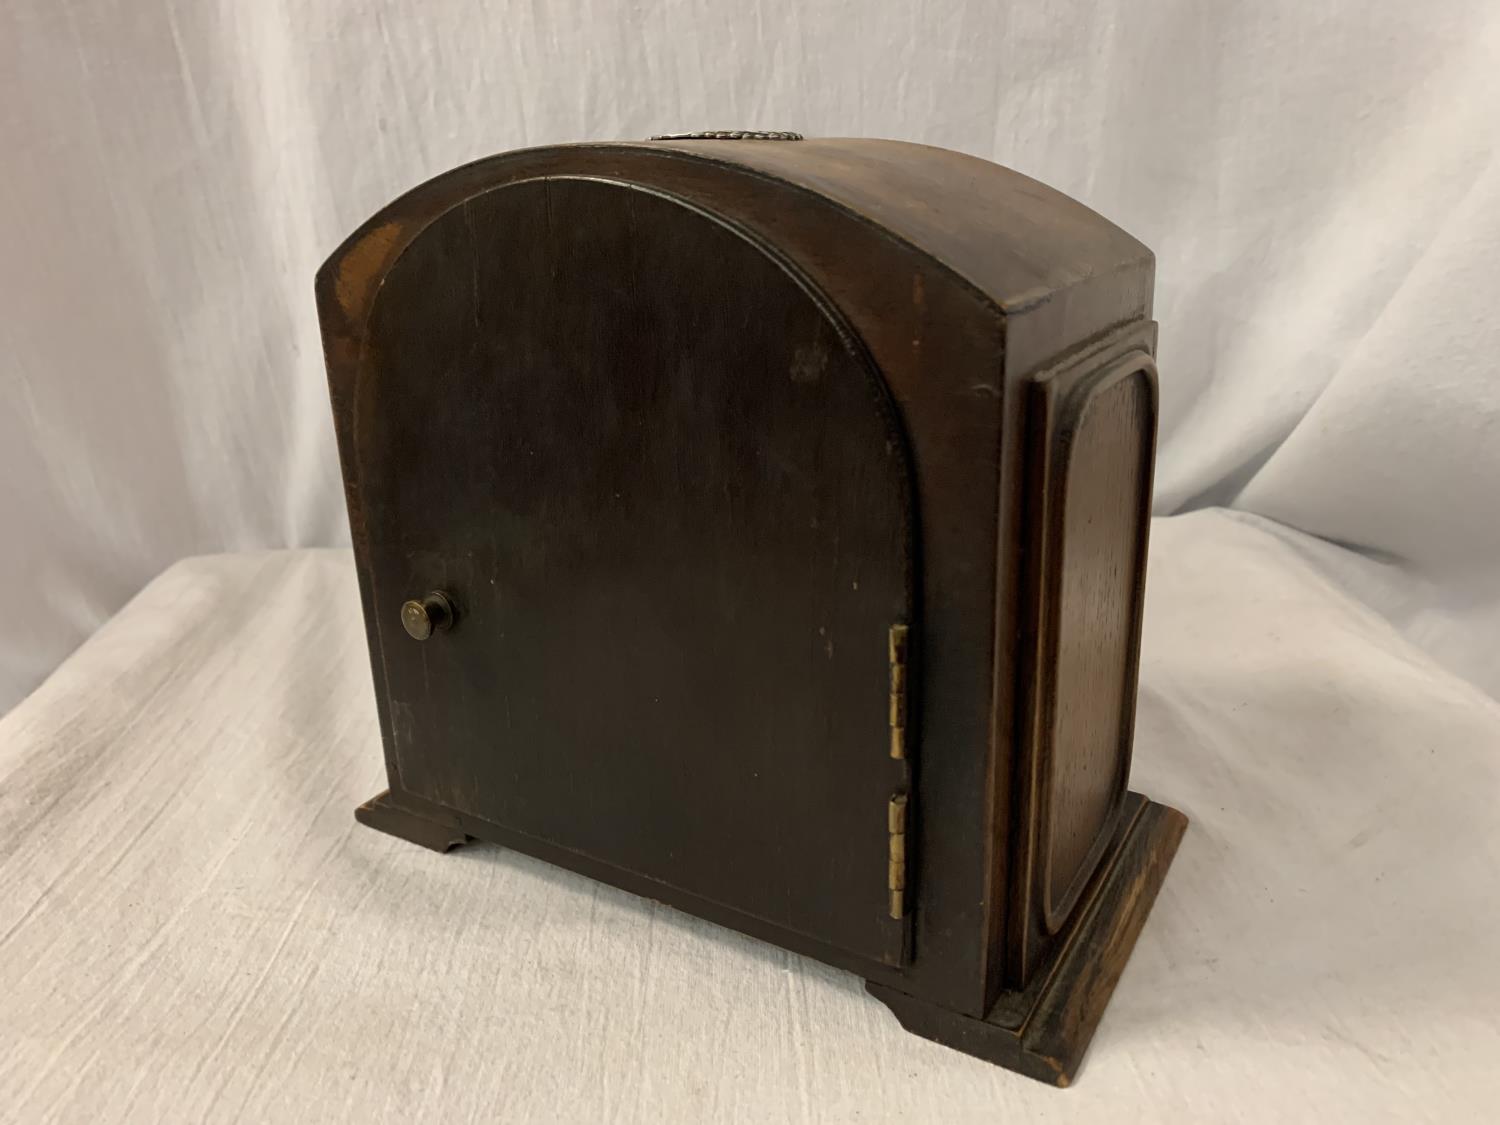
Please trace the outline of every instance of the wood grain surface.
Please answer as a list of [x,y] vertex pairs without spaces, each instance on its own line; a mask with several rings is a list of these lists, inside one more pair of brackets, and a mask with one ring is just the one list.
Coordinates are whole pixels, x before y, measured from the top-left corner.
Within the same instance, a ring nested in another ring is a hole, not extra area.
[[[1128,766],[1155,403],[1149,363],[1151,254],[1109,222],[1024,177],[956,154],[887,142],[671,140],[656,146],[581,146],[519,153],[458,169],[393,202],[336,252],[319,276],[320,311],[385,742],[390,791],[361,809],[365,820],[431,845],[464,835],[497,841],[863,973],[873,983],[976,1019],[1078,936],[1072,905],[1110,847]],[[1147,392],[1121,400],[1107,385],[1123,355],[1139,356]],[[1086,1044],[1097,1013],[1073,1037]]]
[[[869,961],[901,962],[904,927],[888,918],[886,806],[908,775],[888,754],[888,629],[911,618],[911,480],[902,437],[882,381],[856,340],[808,287],[752,240],[678,201],[613,182],[553,178],[500,188],[463,203],[426,228],[386,275],[370,324],[356,409],[359,470],[372,556],[375,606],[402,790],[651,883],[798,932]],[[455,627],[419,644],[398,627],[400,604],[433,588],[447,592],[459,608]]]
[[1151,466],[1155,420],[1149,373],[1138,371],[1081,392],[1065,420],[1056,481],[1062,503],[1056,533],[1059,545],[1054,680],[1045,815],[1043,910],[1048,928],[1055,932],[1065,920],[1103,850],[1110,818],[1119,812],[1128,778],[1133,720],[1144,538],[1149,518]]

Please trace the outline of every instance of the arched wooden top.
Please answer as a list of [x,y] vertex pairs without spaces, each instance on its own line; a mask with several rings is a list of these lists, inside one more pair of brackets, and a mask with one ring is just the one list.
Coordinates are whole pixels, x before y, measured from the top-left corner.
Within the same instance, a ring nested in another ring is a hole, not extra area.
[[1082,204],[1022,174],[978,158],[929,146],[887,140],[818,139],[798,141],[691,140],[563,145],[516,151],[486,158],[435,177],[397,199],[366,222],[331,255],[318,274],[319,304],[326,325],[358,334],[381,278],[421,229],[463,199],[508,183],[548,176],[600,176],[683,194],[683,163],[696,165],[690,181],[729,201],[749,195],[791,191],[819,197],[828,209],[869,234],[901,241],[947,269],[954,279],[1004,313],[1022,312],[1103,277],[1137,272],[1142,278],[1140,307],[1125,312],[1148,316],[1153,258],[1144,245]]

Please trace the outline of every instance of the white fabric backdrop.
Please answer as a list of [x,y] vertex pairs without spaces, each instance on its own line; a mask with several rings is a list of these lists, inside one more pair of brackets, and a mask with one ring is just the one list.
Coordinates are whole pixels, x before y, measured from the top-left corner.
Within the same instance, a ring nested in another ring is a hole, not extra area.
[[0,723],[0,1120],[848,1120],[1485,1120],[1499,1097],[1500,981],[1492,954],[1500,894],[1500,372],[1499,7],[1492,0],[1398,3],[881,3],[370,0],[6,0],[0,21],[0,713],[12,706],[142,586],[182,556],[347,540],[311,293],[313,270],[345,233],[400,191],[471,157],[524,145],[705,127],[757,127],[922,140],[996,158],[1083,199],[1157,249],[1163,409],[1157,510],[1236,506],[1157,522],[1154,531],[1134,781],[1193,822],[1076,1090],[1062,1095],[905,1035],[849,978],[494,848],[439,859],[353,826],[348,808],[380,785],[374,717],[347,551],[239,555],[177,564]]
[[749,0],[308,3],[304,0],[9,0],[0,15],[0,567],[0,711],[13,703],[155,574],[183,554],[347,541],[310,284],[316,266],[348,231],[399,192],[466,159],[518,146],[706,127],[790,128],[817,135],[877,135],[924,141],[993,157],[1082,198],[1158,251],[1163,409],[1158,511],[1231,503],[1369,551],[1362,593],[1437,657],[1493,692],[1500,688],[1493,638],[1500,629],[1500,384],[1496,378],[1500,243],[1500,7],[1491,0],[1397,3],[1030,3]]

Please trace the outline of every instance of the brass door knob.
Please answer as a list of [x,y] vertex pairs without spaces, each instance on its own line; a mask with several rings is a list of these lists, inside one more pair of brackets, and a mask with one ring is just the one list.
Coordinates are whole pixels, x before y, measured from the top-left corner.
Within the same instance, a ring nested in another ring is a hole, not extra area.
[[450,629],[456,615],[451,599],[443,591],[433,591],[421,598],[406,601],[401,608],[401,622],[406,632],[413,638],[420,641],[427,640],[435,633]]

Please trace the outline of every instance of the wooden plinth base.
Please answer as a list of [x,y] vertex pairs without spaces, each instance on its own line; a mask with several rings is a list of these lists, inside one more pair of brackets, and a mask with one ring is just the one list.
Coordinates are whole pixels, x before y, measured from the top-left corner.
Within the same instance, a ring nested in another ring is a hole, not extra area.
[[893,1011],[905,1030],[1052,1085],[1070,1085],[1158,892],[1188,822],[1181,812],[1131,793],[1115,844],[1082,900],[1056,951],[1025,990],[1002,995],[986,1018],[979,1019],[948,1010],[874,982],[865,983],[868,991]]
[[[866,990],[890,1008],[907,1031],[1059,1087],[1071,1083],[1152,905],[1188,821],[1181,813],[1131,792],[1106,859],[1088,887],[1054,953],[1025,990],[1002,995],[984,1020],[961,1014],[868,980]],[[389,792],[383,792],[355,810],[362,824],[442,853],[475,838],[464,827],[596,877],[609,878],[609,872],[580,864],[576,858],[525,847],[525,842],[433,805],[426,816],[391,803]],[[785,934],[757,932],[741,919],[721,918],[704,908],[703,915],[792,948]],[[650,894],[649,888],[620,883],[636,893]]]

